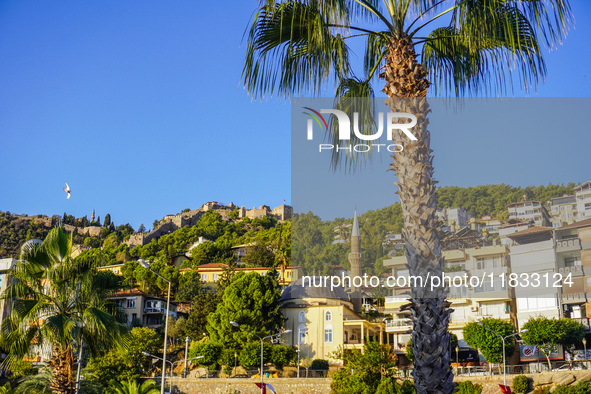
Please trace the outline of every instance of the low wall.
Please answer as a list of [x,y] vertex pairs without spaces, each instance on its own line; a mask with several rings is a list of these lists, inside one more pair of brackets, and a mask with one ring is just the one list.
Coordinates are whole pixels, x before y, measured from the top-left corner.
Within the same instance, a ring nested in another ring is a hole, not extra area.
[[[254,384],[260,381],[257,379],[243,379],[239,378],[235,379],[230,378],[228,379],[214,378],[184,379],[178,378],[173,380],[173,392],[181,394],[232,394],[236,393],[245,394],[256,394],[260,393],[260,389]],[[330,393],[330,389],[331,379],[325,378],[311,378],[305,379],[283,378],[272,378],[265,379],[265,383],[271,384],[277,393],[286,394],[321,394]]]

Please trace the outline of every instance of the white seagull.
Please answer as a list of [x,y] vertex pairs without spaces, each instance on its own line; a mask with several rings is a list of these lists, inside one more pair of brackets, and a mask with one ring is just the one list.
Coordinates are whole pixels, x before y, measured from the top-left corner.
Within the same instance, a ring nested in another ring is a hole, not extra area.
[[68,182],[65,182],[66,188],[63,188],[64,192],[68,193],[67,194],[67,199],[70,199],[71,195],[71,190],[68,184],[66,183]]

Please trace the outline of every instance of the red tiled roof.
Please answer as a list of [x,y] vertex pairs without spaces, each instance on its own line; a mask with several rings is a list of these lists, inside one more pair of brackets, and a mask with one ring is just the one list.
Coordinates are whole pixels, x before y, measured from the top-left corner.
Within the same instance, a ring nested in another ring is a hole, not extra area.
[[557,228],[558,230],[583,227],[591,226],[591,218],[583,220],[570,224]]
[[536,226],[534,227],[507,235],[507,237],[513,237],[530,234],[544,232],[548,231],[552,231],[552,229],[553,228],[549,227]]
[[[119,292],[115,293],[108,298],[121,298],[133,296],[142,296],[146,298],[162,300],[166,301],[166,299],[162,297],[154,296],[144,292],[136,288],[132,288],[134,289]],[[176,302],[172,301],[169,303],[176,305]]]
[[206,264],[200,265],[194,268],[198,270],[204,268],[224,268],[228,267],[228,265],[221,263],[210,263]]

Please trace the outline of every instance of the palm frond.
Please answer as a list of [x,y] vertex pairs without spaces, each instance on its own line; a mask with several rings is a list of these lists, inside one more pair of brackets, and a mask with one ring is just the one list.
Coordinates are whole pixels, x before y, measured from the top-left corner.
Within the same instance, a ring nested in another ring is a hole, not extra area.
[[244,83],[248,91],[256,97],[262,97],[266,94],[272,94],[275,89],[282,96],[304,92],[318,92],[323,85],[333,80],[338,80],[349,73],[348,49],[341,34],[335,34],[327,18],[315,5],[292,1],[277,5],[272,9],[261,8],[256,15],[249,34],[246,60],[243,72]]
[[[358,144],[367,142],[360,138],[360,135],[370,135],[375,133],[375,122],[374,118],[375,112],[375,96],[369,80],[363,80],[356,78],[348,78],[342,80],[337,89],[334,102],[334,109],[339,110],[346,113],[352,122],[351,127],[352,132],[349,140],[343,140],[339,139],[339,121],[333,116],[330,117],[327,137],[330,143],[336,148],[332,150],[332,156],[331,165],[333,169],[342,168],[349,171],[364,163],[364,161],[370,157],[370,152],[355,151],[354,146]],[[337,146],[352,149],[336,149]]]
[[497,6],[494,11],[495,16],[490,18],[487,25],[481,26],[475,34],[474,26],[468,23],[457,28],[452,26],[436,29],[430,34],[423,48],[422,61],[433,84],[434,94],[455,95],[476,94],[480,92],[505,94],[507,88],[512,88],[512,81],[509,77],[512,71],[518,72],[524,90],[536,86],[545,74],[546,70],[540,47],[537,39],[535,30],[517,7]]

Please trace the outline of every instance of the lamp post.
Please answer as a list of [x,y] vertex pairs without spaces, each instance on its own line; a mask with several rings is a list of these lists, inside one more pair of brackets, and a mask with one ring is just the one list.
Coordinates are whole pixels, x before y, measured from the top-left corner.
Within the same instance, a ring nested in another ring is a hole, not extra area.
[[149,264],[143,259],[139,259],[138,262],[141,266],[149,270],[156,275],[164,280],[168,282],[168,289],[167,302],[165,324],[164,349],[163,350],[163,368],[161,386],[161,394],[164,394],[164,385],[165,377],[167,350],[167,343],[168,327],[170,307],[171,282],[170,280],[157,273],[151,269]]
[[188,354],[188,348],[190,340],[190,339],[187,335],[186,340],[185,354],[184,365],[183,378],[186,378],[187,370],[187,364],[188,358],[187,360]]
[[500,334],[493,330],[487,326],[481,321],[477,321],[478,325],[479,324],[489,331],[500,337],[502,341],[503,363],[503,367],[504,383],[505,387],[507,383],[506,380],[506,368],[505,341],[506,339],[521,334],[519,333],[524,333],[528,331],[527,329],[522,330],[518,332],[504,337]]
[[263,337],[261,337],[258,335],[240,326],[237,322],[231,321],[230,324],[248,333],[257,337],[261,342],[261,366],[260,370],[261,386],[261,393],[265,392],[264,388],[263,377],[263,366],[264,368],[263,359],[263,344],[264,340],[269,338],[278,337],[281,335],[286,334],[291,332],[291,330],[287,330],[280,333],[275,334]]
[[[187,359],[173,362],[164,359],[146,352],[142,352],[142,354],[153,358],[156,359],[163,361],[164,366],[167,361],[169,364],[171,369],[170,372],[170,389],[172,393],[172,379],[173,375],[174,365],[175,364],[182,362],[184,362],[186,367]],[[205,357],[203,356],[198,356],[196,357],[191,358],[188,360],[192,360],[201,359]]]
[[237,357],[238,355],[236,351],[234,354],[235,361],[234,372],[234,377],[236,376],[237,362]]
[[587,348],[586,346],[587,342],[585,337],[584,339],[583,337],[582,342],[584,346],[584,352],[585,356],[584,361],[585,359],[584,364],[586,368],[587,362]]
[[459,366],[459,345],[457,345],[455,349],[456,351],[456,376],[458,376]]

